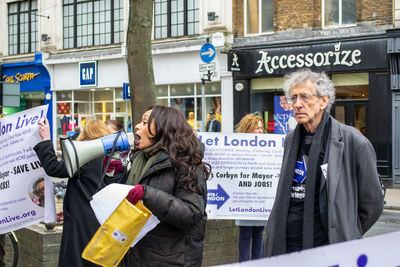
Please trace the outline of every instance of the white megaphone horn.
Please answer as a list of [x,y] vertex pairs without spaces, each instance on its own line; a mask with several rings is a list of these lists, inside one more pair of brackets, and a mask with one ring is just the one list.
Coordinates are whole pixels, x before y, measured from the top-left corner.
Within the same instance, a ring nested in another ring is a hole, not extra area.
[[79,168],[91,160],[95,159],[99,157],[104,156],[110,153],[114,146],[114,152],[128,150],[134,147],[134,138],[133,133],[125,133],[124,131],[120,131],[111,135],[105,136],[101,138],[88,141],[76,141],[69,139],[61,140],[62,157],[65,163],[65,166],[70,177],[72,178]]

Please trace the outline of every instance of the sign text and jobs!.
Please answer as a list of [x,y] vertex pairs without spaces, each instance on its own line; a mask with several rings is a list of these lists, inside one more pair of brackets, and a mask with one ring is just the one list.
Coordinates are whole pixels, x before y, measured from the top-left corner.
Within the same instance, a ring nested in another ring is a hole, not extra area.
[[285,135],[277,134],[245,134],[235,133],[231,134],[217,133],[209,133],[201,132],[198,137],[205,145],[204,161],[210,164],[212,168],[211,179],[208,180],[207,211],[209,219],[234,219],[267,220],[273,205],[283,152],[283,146]]

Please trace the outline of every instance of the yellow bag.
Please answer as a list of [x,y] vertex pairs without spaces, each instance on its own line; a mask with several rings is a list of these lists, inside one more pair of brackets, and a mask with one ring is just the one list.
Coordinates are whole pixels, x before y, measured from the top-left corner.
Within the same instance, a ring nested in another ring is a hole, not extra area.
[[103,266],[117,266],[132,244],[144,225],[151,215],[151,212],[144,206],[142,201],[137,202],[136,205],[132,205],[125,197],[124,199],[107,220],[100,227],[87,245],[82,253],[83,258],[96,264]]

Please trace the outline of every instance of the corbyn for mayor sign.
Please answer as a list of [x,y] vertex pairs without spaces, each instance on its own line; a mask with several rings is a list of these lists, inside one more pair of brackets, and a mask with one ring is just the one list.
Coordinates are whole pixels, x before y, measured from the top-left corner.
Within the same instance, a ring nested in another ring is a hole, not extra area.
[[204,161],[210,164],[212,168],[212,173],[210,178],[207,183],[208,188],[207,203],[206,209],[208,214],[208,219],[235,219],[258,220],[267,220],[269,216],[275,197],[283,153],[283,146],[285,135],[275,134],[250,134],[234,133],[230,134],[218,133],[199,133],[199,138],[206,145]]

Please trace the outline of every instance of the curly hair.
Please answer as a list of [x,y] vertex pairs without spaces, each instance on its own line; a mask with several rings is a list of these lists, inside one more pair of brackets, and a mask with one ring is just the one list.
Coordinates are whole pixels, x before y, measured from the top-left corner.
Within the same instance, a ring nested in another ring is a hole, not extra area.
[[258,112],[253,112],[255,113],[251,113],[244,116],[236,126],[236,128],[235,132],[240,133],[249,133],[253,131],[258,125],[261,120],[262,125],[264,125],[263,119],[260,113]]
[[[152,111],[148,120],[148,131],[154,136],[150,139],[156,142],[160,142],[161,148],[168,153],[172,164],[178,174],[178,181],[183,184],[185,189],[194,192],[198,192],[197,186],[198,184],[198,172],[199,170],[204,172],[207,180],[210,175],[211,167],[208,163],[203,162],[203,152],[201,147],[201,143],[186,120],[181,112],[171,107],[156,105],[151,105],[145,111],[152,110]],[[150,126],[154,120],[155,133],[151,133]]]
[[298,84],[304,84],[309,79],[315,86],[315,93],[320,97],[324,96],[328,96],[328,104],[324,111],[329,112],[335,100],[336,95],[334,86],[332,82],[327,75],[323,72],[314,72],[308,69],[301,69],[285,76],[285,81],[283,86],[283,90],[286,96],[286,97],[290,98],[290,92],[292,87]]
[[79,141],[90,140],[97,139],[101,137],[109,135],[113,133],[102,120],[92,120],[87,123],[81,132],[76,140]]

